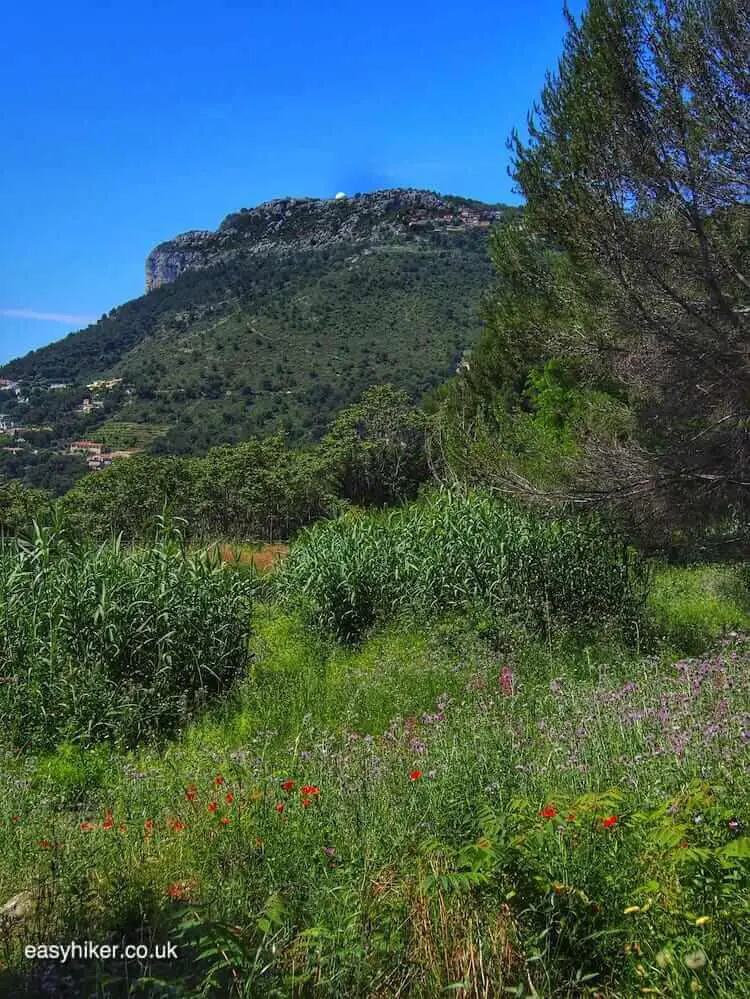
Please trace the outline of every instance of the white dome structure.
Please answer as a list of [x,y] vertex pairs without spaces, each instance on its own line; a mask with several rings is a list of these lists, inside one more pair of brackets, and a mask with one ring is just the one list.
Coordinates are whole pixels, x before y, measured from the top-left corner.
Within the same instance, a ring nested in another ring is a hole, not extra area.
[[340,192],[336,193],[335,198],[337,200],[345,199],[348,196],[343,192]]

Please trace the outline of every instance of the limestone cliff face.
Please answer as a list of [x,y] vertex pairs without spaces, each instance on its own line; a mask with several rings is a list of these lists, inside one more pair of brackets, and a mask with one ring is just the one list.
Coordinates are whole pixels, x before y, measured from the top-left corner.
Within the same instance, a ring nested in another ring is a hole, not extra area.
[[209,231],[196,231],[185,232],[169,242],[161,244],[146,258],[146,291],[173,282],[183,271],[192,267],[206,266],[202,263],[206,257],[211,241],[215,239],[215,234]]
[[342,199],[291,198],[275,200],[228,216],[215,231],[189,231],[155,247],[146,260],[146,291],[174,281],[185,271],[209,267],[236,257],[264,253],[281,253],[320,248],[343,242],[360,243],[381,243],[409,235],[416,239],[430,229],[458,230],[487,227],[504,214],[502,208],[458,198],[440,196],[431,192],[411,189],[391,189]]

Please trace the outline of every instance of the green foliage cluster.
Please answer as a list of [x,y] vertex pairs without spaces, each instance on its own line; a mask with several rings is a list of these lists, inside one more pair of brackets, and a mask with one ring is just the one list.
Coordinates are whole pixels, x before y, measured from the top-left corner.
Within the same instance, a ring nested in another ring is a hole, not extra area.
[[[609,447],[622,447],[632,434],[634,419],[632,409],[613,389],[592,383],[580,361],[552,357],[543,364],[531,365],[526,372],[524,382],[503,400],[494,392],[480,400],[465,378],[448,385],[441,396],[433,399],[435,446],[453,477],[472,485],[488,487],[534,499],[565,500],[584,470],[587,447],[596,440]],[[476,353],[478,372],[489,359],[481,344]],[[600,484],[602,494],[607,487]]]
[[[675,527],[694,535],[746,519],[749,457],[747,340],[749,311],[745,268],[750,242],[747,177],[748,117],[747,51],[750,46],[750,14],[739,0],[677,0],[591,0],[578,20],[570,15],[561,58],[529,120],[529,138],[511,137],[512,172],[526,200],[523,216],[496,230],[491,241],[497,281],[484,303],[485,330],[460,377],[442,394],[444,455],[456,475],[512,493],[611,507],[643,544],[665,548]],[[547,387],[540,398],[532,383],[554,363],[565,370],[579,402],[573,408],[556,398],[556,432],[551,434],[539,408],[552,401]]]
[[86,461],[83,455],[53,452],[42,449],[31,450],[27,447],[17,454],[0,451],[0,481],[17,483],[33,490],[42,490],[54,496],[61,496],[70,489],[87,471]]
[[609,619],[630,627],[637,626],[648,587],[648,569],[640,556],[593,518],[553,519],[516,508],[480,493],[465,495],[447,493],[395,510],[323,523],[301,532],[280,574],[281,591],[294,603],[299,604],[315,625],[345,640],[358,640],[371,625],[403,612],[431,617],[470,609],[497,625],[513,616],[542,633],[554,624],[573,624],[582,632]]
[[247,667],[250,608],[248,582],[205,555],[186,556],[177,527],[164,520],[156,541],[148,548],[127,553],[115,542],[95,549],[69,541],[61,529],[35,527],[31,538],[5,541],[0,549],[0,709],[11,745],[40,750],[67,740],[86,745],[106,740],[132,745],[141,740],[175,732],[217,693],[225,692]]
[[211,449],[205,456],[190,457],[137,455],[81,480],[61,500],[57,507],[76,534],[101,540],[121,533],[127,543],[148,537],[164,504],[188,523],[187,529],[192,539],[285,540],[310,523],[337,514],[349,502],[372,505],[397,502],[413,497],[427,476],[426,453],[427,420],[410,402],[406,393],[387,385],[372,387],[357,404],[341,412],[326,437],[317,445],[292,448],[281,434]]
[[36,518],[41,518],[51,508],[51,497],[41,490],[30,488],[15,480],[5,480],[0,477],[0,535],[13,536],[31,526],[32,521]]
[[148,537],[165,502],[173,514],[187,521],[186,530],[191,540],[221,538],[274,540],[288,537],[305,524],[337,512],[337,505],[332,474],[316,453],[290,449],[280,435],[211,450],[206,456],[199,458],[136,456],[83,479],[60,500],[60,512],[76,535],[102,540],[120,533],[128,544]]
[[358,402],[340,412],[319,447],[319,452],[335,471],[338,494],[344,499],[360,506],[377,506],[398,504],[415,496],[418,488],[429,476],[427,442],[430,431],[429,421],[423,411],[413,406],[405,392],[395,390],[392,385],[378,385],[365,392]]

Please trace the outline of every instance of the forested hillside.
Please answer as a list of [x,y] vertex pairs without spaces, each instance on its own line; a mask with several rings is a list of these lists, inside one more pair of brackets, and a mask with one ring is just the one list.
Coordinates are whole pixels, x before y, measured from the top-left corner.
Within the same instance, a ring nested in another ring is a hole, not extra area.
[[[301,442],[319,437],[338,409],[356,400],[369,387],[387,380],[416,398],[448,377],[479,335],[479,301],[491,274],[487,243],[488,227],[501,210],[454,198],[447,202],[425,192],[412,192],[412,201],[390,209],[391,201],[365,195],[360,201],[376,206],[370,212],[335,202],[317,202],[314,218],[293,203],[283,244],[266,239],[259,245],[245,223],[262,209],[239,216],[241,237],[195,263],[196,250],[191,250],[189,267],[180,257],[181,272],[145,295],[118,308],[91,327],[3,367],[0,376],[22,381],[29,402],[3,401],[3,408],[19,423],[54,426],[61,436],[100,437],[113,420],[156,427],[157,450],[185,453],[282,429]],[[87,382],[121,377],[123,387],[101,399],[101,408],[78,412]],[[330,211],[347,220],[346,212],[357,221],[356,233],[324,237],[320,227]],[[46,391],[49,382],[73,383],[66,396]]]

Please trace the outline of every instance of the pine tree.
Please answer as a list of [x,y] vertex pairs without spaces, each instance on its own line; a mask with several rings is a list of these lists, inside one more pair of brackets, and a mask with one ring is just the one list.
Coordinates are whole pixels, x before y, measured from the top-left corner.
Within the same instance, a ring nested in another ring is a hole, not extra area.
[[[550,74],[529,122],[529,138],[511,137],[514,176],[526,200],[523,247],[495,244],[496,261],[507,274],[521,260],[527,286],[495,296],[494,326],[475,355],[475,379],[495,347],[494,369],[514,372],[536,327],[537,363],[554,353],[587,358],[626,388],[638,428],[626,448],[590,439],[577,496],[615,500],[643,513],[650,522],[693,525],[747,513],[750,494],[750,63],[750,7],[742,0],[592,0],[579,22],[568,13],[568,31],[557,73]],[[534,246],[543,248],[540,286],[534,291]],[[525,311],[528,335],[513,338],[510,333]]]

